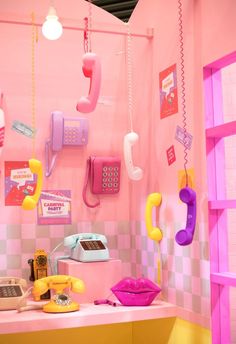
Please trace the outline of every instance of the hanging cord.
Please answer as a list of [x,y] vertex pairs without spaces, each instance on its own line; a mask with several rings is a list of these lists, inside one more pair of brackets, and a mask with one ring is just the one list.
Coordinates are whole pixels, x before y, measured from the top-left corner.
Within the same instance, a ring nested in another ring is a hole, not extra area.
[[181,0],[178,0],[178,12],[179,18],[178,16],[179,32],[180,53],[181,75],[181,97],[183,125],[184,139],[184,168],[186,179],[186,186],[188,186],[188,175],[187,170],[188,158],[187,137],[187,117],[186,110],[185,89],[185,72],[184,67],[185,63],[184,58],[184,51],[183,30],[183,19],[182,8],[182,4]]
[[88,45],[88,17],[85,17],[84,20],[84,27],[85,25],[84,30],[84,51],[86,54],[89,50]]
[[128,94],[128,111],[129,115],[130,127],[131,132],[133,132],[133,108],[133,89],[132,70],[132,56],[131,35],[129,22],[124,24],[127,26],[127,74]]
[[92,21],[92,0],[87,0],[89,3],[88,12],[88,17],[85,17],[84,20],[84,51],[85,53],[90,52],[92,51],[91,46],[91,39]]
[[35,158],[35,148],[36,142],[35,138],[36,124],[36,115],[35,96],[36,92],[35,73],[35,43],[38,41],[37,28],[35,24],[35,16],[33,12],[32,15],[32,36],[31,55],[31,102],[32,122],[32,127],[34,134],[33,133],[32,152],[32,158]]

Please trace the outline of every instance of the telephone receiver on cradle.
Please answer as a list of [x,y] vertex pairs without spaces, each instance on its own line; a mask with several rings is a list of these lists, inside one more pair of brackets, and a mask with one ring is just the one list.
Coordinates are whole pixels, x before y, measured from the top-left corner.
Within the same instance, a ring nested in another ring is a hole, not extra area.
[[128,175],[131,180],[137,180],[135,181],[142,179],[143,175],[143,170],[139,167],[133,165],[132,152],[132,146],[137,142],[139,138],[137,133],[133,132],[130,132],[124,136],[123,146],[124,152],[124,158],[127,171]]
[[87,200],[87,195],[86,195],[88,183],[90,183],[90,189],[91,193],[96,194],[115,194],[119,192],[120,186],[120,167],[121,163],[120,158],[116,157],[100,157],[90,156],[87,160],[86,172],[82,194],[84,202],[88,207],[93,208],[97,207],[101,203],[98,199],[96,203],[92,204]]
[[46,169],[45,175],[48,177],[50,176],[55,165],[56,158],[58,153],[62,150],[63,146],[82,146],[87,144],[88,140],[88,119],[84,118],[70,118],[64,117],[63,112],[59,111],[54,111],[51,115],[51,138],[46,141],[45,147]]
[[188,187],[187,187],[180,189],[179,196],[181,200],[181,201],[187,204],[187,213],[186,228],[181,230],[176,234],[175,239],[178,244],[182,246],[185,246],[191,244],[192,242],[195,230],[196,220],[196,192],[192,189]]
[[49,313],[60,313],[76,311],[80,308],[78,303],[71,300],[71,298],[65,292],[64,294],[64,289],[69,289],[76,293],[83,293],[85,290],[85,286],[83,281],[77,278],[67,275],[55,275],[43,278],[35,280],[32,293],[35,298],[39,298],[41,294],[45,294],[50,288],[56,291],[50,302],[43,306],[43,311]]
[[25,210],[31,210],[35,208],[39,200],[40,194],[41,194],[42,186],[43,174],[42,165],[41,161],[40,161],[36,159],[30,159],[29,162],[29,167],[32,173],[36,174],[37,176],[37,182],[35,192],[33,195],[27,195],[24,199],[22,204],[22,208]]
[[78,102],[76,107],[77,111],[84,113],[88,113],[93,111],[95,109],[99,95],[100,91],[101,79],[101,65],[99,57],[94,53],[90,52],[88,52],[83,55],[83,65],[82,67],[83,73],[85,77],[90,78],[90,83],[89,92],[88,96],[82,96]]
[[78,234],[74,234],[65,238],[64,241],[64,246],[69,247],[71,250],[70,258],[75,260],[84,262],[99,261],[104,261],[109,260],[109,251],[107,247],[107,239],[104,235],[100,234],[92,233],[80,233]]
[[145,221],[148,234],[149,238],[155,241],[160,242],[162,239],[163,235],[161,229],[157,227],[154,227],[152,223],[152,210],[154,206],[156,207],[160,206],[162,199],[162,197],[160,193],[152,193],[151,195],[150,193],[147,199],[145,213]]

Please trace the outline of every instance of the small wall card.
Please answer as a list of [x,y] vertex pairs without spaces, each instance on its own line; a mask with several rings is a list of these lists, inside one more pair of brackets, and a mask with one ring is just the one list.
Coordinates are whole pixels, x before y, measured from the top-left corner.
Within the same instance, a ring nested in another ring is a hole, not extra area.
[[42,191],[38,204],[38,225],[63,224],[71,224],[71,190],[48,190],[46,191]]
[[5,161],[5,206],[21,206],[24,199],[26,195],[31,195],[34,193],[36,186],[36,182],[37,176],[32,173],[29,167],[28,161]]
[[175,150],[173,145],[169,147],[166,152],[167,156],[168,165],[174,164],[173,163],[176,161]]
[[193,136],[187,132],[184,132],[184,129],[178,126],[176,128],[175,139],[185,146],[186,146],[187,149],[191,149],[192,144]]
[[174,114],[178,112],[178,99],[177,84],[177,80],[176,63],[163,71],[159,73],[159,77],[160,99],[160,115],[161,119]]

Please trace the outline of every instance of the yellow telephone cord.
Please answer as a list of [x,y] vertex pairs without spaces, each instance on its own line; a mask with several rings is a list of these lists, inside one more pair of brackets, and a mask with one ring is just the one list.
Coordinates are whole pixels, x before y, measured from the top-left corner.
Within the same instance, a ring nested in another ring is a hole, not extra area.
[[35,97],[36,93],[35,70],[35,43],[38,42],[38,35],[37,28],[35,24],[35,16],[33,11],[31,18],[32,18],[32,36],[31,55],[31,101],[32,121],[33,136],[32,149],[32,158],[35,158],[36,152],[36,142],[35,138],[36,124],[36,114]]

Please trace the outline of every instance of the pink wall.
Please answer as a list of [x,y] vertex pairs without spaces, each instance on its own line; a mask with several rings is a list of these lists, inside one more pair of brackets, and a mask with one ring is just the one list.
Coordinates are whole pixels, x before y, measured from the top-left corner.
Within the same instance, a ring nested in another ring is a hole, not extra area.
[[[84,148],[67,149],[60,153],[52,178],[44,179],[44,189],[68,188],[72,190],[73,222],[71,228],[36,226],[36,213],[23,211],[15,207],[4,207],[3,191],[0,199],[1,227],[0,270],[5,273],[28,273],[27,259],[32,256],[35,247],[45,246],[50,251],[64,235],[89,230],[102,232],[108,235],[114,256],[122,258],[126,272],[156,279],[156,246],[147,238],[144,220],[145,200],[150,192],[162,192],[163,200],[158,216],[158,222],[163,229],[164,236],[161,246],[163,262],[163,294],[165,298],[181,307],[183,316],[207,326],[209,322],[209,274],[206,161],[205,152],[202,71],[204,65],[234,50],[235,39],[234,10],[236,5],[234,0],[216,1],[211,0],[203,1],[183,0],[186,86],[187,130],[194,136],[192,147],[189,153],[189,168],[194,168],[197,197],[197,223],[195,239],[190,247],[179,247],[174,240],[175,233],[185,224],[186,208],[178,199],[178,171],[183,169],[183,147],[175,138],[176,125],[182,126],[181,112],[160,120],[159,87],[159,72],[176,63],[178,80],[180,73],[177,2],[170,0],[139,0],[130,22],[132,32],[146,32],[147,28],[154,28],[154,38],[150,40],[143,38],[132,38],[134,98],[134,129],[140,136],[139,144],[134,148],[134,162],[144,169],[144,179],[138,183],[129,181],[124,168],[122,153],[123,137],[129,130],[127,106],[127,91],[125,45],[125,37],[100,34],[92,34],[92,49],[101,56],[103,74],[101,96],[106,99],[111,100],[111,104],[98,104],[95,112],[87,115],[90,123],[89,145]],[[85,93],[86,85],[81,72],[81,57],[83,53],[83,33],[79,31],[65,31],[63,37],[55,42],[46,41],[40,34],[37,46],[36,66],[37,150],[37,158],[44,160],[44,144],[49,135],[49,122],[51,110],[60,109],[68,116],[78,116],[75,106],[80,95]],[[31,157],[30,140],[11,130],[12,121],[17,119],[30,125],[31,101],[31,31],[30,27],[1,24],[0,43],[4,50],[1,56],[0,72],[1,88],[4,93],[4,109],[6,113],[6,137],[4,151],[1,158],[1,189],[4,190],[4,179],[3,166],[4,160],[27,159]],[[120,154],[123,165],[120,195],[101,198],[101,207],[96,210],[86,209],[81,196],[86,160],[90,154]],[[83,26],[83,19],[88,13],[87,3],[81,0],[67,2],[56,0],[56,8],[68,25]],[[9,18],[29,19],[32,8],[31,0],[22,1],[11,0],[0,4],[0,18]],[[93,7],[94,26],[117,30],[125,30],[124,24],[99,8]],[[33,5],[36,17],[40,22],[48,10],[48,2],[44,0]],[[173,144],[175,148],[176,162],[168,167],[166,151]]]

